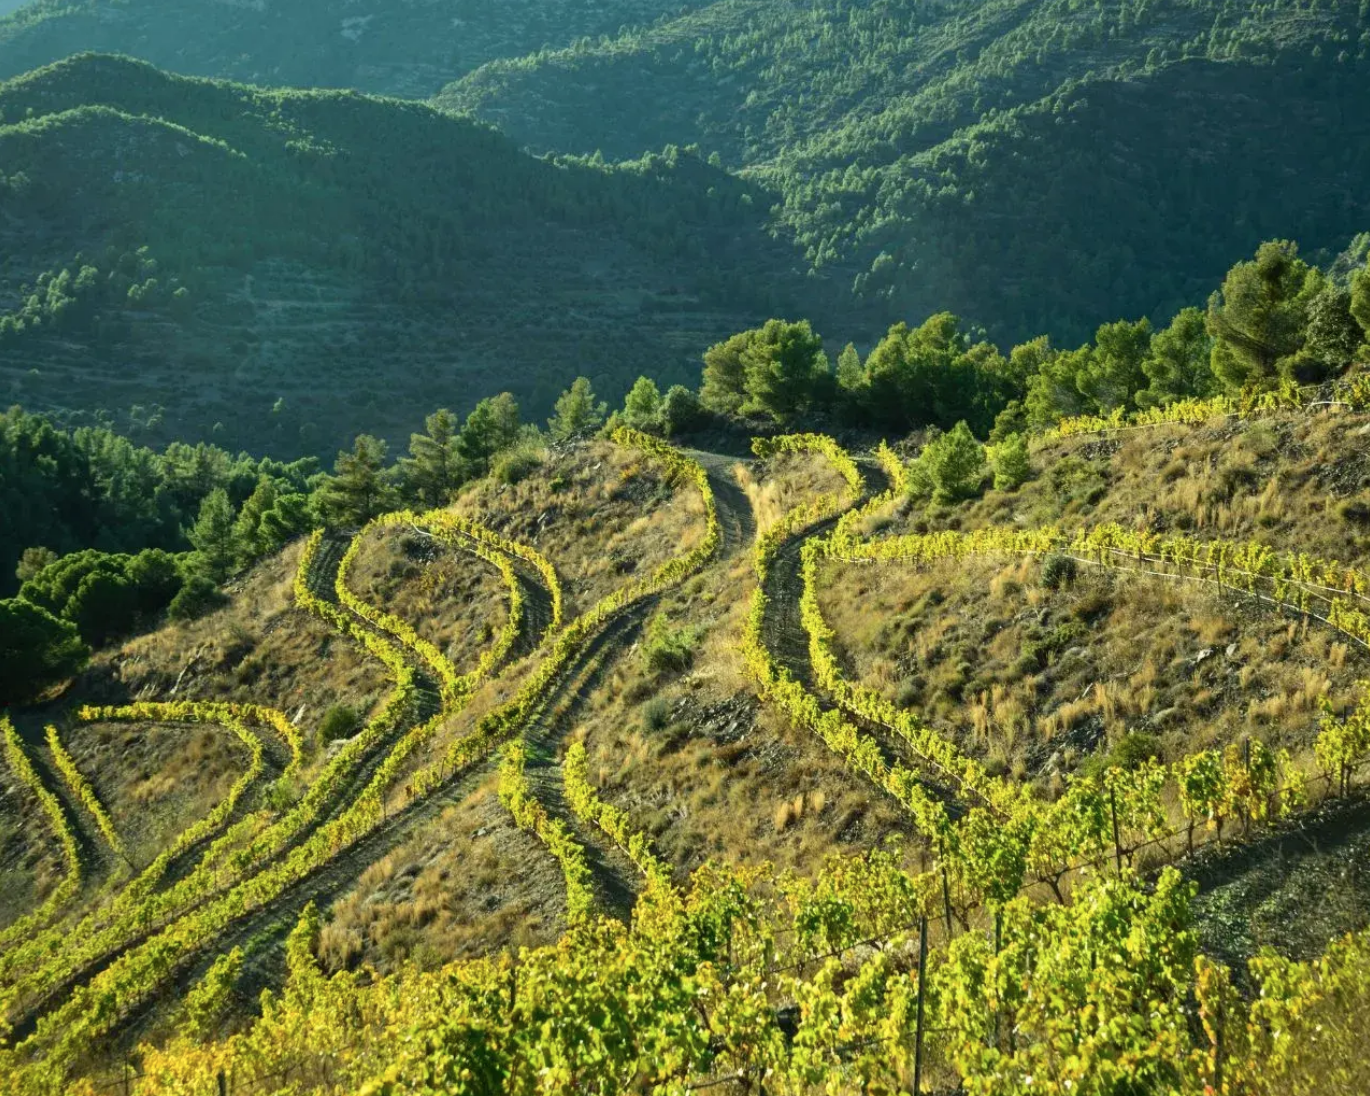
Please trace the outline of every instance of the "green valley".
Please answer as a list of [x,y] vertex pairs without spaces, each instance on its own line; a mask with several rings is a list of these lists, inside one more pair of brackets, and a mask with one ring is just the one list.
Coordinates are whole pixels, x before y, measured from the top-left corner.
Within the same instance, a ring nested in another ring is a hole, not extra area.
[[288,454],[329,451],[363,428],[396,435],[438,402],[467,407],[507,387],[535,410],[547,410],[569,376],[582,371],[616,397],[648,362],[666,378],[684,381],[706,345],[781,308],[802,312],[835,291],[802,275],[788,245],[765,230],[765,193],[682,150],[615,166],[534,159],[488,127],[416,104],[339,92],[276,92],[172,76],[131,60],[84,55],[0,86],[0,385],[33,409],[113,412],[121,426],[159,438],[201,438]]

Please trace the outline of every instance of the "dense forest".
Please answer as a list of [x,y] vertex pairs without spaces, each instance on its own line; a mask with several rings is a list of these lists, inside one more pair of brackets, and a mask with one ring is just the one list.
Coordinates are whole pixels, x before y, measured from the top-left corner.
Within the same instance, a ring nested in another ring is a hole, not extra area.
[[1220,275],[1232,257],[1271,236],[1295,236],[1311,249],[1341,247],[1345,233],[1366,220],[1366,51],[1370,33],[1365,5],[1348,1],[1227,6],[1210,0],[918,2],[792,4],[723,2],[609,39],[489,64],[443,91],[437,101],[450,109],[476,112],[533,148],[628,156],[667,140],[692,142],[779,195],[776,223],[794,231],[814,269],[856,262],[858,295],[883,300],[904,317],[950,308],[1008,340],[1043,331],[1074,342],[1119,309],[1161,322]]
[[435,3],[378,5],[362,11],[347,0],[297,0],[284,4],[238,4],[204,0],[134,0],[112,5],[102,0],[0,0],[0,43],[0,78],[13,76],[87,49],[129,54],[185,74],[223,77],[269,86],[349,87],[380,94],[423,97],[487,60],[570,43],[580,36],[617,32],[623,27],[687,9],[689,0],[505,0],[496,10],[478,0],[443,0]]
[[819,301],[824,284],[801,276],[790,246],[767,233],[765,192],[708,164],[690,149],[674,149],[610,167],[594,160],[535,160],[487,126],[416,104],[339,92],[277,92],[172,76],[128,59],[83,55],[0,86],[0,367],[12,395],[34,410],[142,409],[133,417],[157,439],[200,438],[287,455],[326,451],[362,427],[396,433],[438,402],[473,403],[506,387],[544,412],[569,378],[582,371],[618,396],[650,352],[662,372],[681,380],[700,350],[719,337],[779,310]]
[[[640,373],[686,384],[703,350],[772,316],[806,317],[831,340],[870,352],[888,326],[946,312],[1003,347],[1044,336],[1074,347],[1119,313],[1161,327],[1215,288],[1234,259],[1269,239],[1298,239],[1306,256],[1326,266],[1370,220],[1365,9],[1346,0],[1232,8],[1204,0],[1124,3],[928,0],[869,3],[556,4],[492,13],[461,5],[402,5],[370,16],[312,3],[260,13],[230,4],[127,3],[115,9],[42,0],[0,22],[0,75],[90,47],[128,50],[178,70],[271,83],[334,84],[413,97],[408,101],[343,92],[268,91],[171,75],[127,59],[83,54],[0,85],[0,376],[9,398],[77,427],[102,407],[117,427],[157,445],[184,438],[289,457],[328,454],[361,429],[401,442],[410,424],[439,404],[463,413],[506,388],[539,417],[577,374],[616,402]],[[401,54],[435,79],[395,75]]]

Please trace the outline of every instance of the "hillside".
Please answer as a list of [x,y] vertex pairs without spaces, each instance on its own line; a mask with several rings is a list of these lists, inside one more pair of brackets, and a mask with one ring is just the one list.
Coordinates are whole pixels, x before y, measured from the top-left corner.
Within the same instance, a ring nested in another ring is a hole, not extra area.
[[290,454],[333,451],[362,428],[396,439],[443,401],[467,409],[480,398],[507,388],[535,420],[578,372],[616,399],[642,370],[644,346],[665,380],[686,380],[707,345],[785,308],[803,314],[809,301],[835,300],[824,284],[800,277],[789,247],[766,232],[764,193],[687,153],[671,152],[616,167],[534,159],[489,128],[415,104],[338,92],[276,92],[177,77],[132,60],[83,55],[0,86],[0,298],[1,384],[30,408],[109,413],[162,424],[152,437],[202,439]]
[[218,77],[271,86],[345,87],[380,94],[422,98],[488,60],[571,44],[576,38],[614,33],[626,24],[646,23],[665,13],[676,14],[688,5],[687,0],[507,0],[496,9],[473,0],[442,0],[426,3],[379,3],[364,9],[344,0],[298,0],[282,4],[240,4],[201,0],[135,0],[114,5],[98,0],[31,0],[27,3],[0,1],[0,76],[8,78],[86,50],[130,54],[181,74]]
[[[1327,1077],[1362,1079],[1370,886],[1360,863],[1370,842],[1362,769],[1370,475],[1364,386],[1339,411],[1317,401],[1198,421],[1034,439],[1025,482],[953,502],[919,502],[908,460],[885,446],[855,456],[818,434],[757,441],[754,458],[675,448],[634,432],[549,448],[520,480],[474,479],[441,511],[387,515],[357,532],[318,531],[235,580],[222,609],[106,647],[63,695],[13,712],[0,803],[2,1074],[21,1095],[126,1082],[138,1096],[196,1090],[224,1075],[251,1092],[356,1092],[378,1077],[408,1089],[468,1052],[491,1064],[471,1092],[529,1088],[548,1059],[611,1090],[655,1073],[655,1039],[679,1050],[678,1080],[741,1093],[761,1069],[783,1091],[866,1092],[865,1077],[907,1090],[914,1039],[924,1037],[921,1090],[1005,1093],[1004,1070],[1052,1093],[1102,1092],[1118,1057],[1203,1089],[1214,1069],[1185,1010],[1231,1025],[1223,1069],[1257,1095],[1325,1093]],[[981,1056],[1000,1009],[1014,1009],[1016,1037],[990,1070]],[[1295,1017],[1250,1004],[1252,985],[1300,996]],[[974,996],[997,935],[1004,1000]],[[583,1053],[609,1016],[624,1035],[603,1058]],[[1082,1048],[1070,1065],[1044,1065],[1040,1046],[1063,1038]],[[1122,1031],[1092,1015],[1101,999],[1146,1021]],[[925,1034],[912,1004],[925,970],[931,984]],[[737,1014],[725,1004],[746,984],[751,1006]],[[919,918],[930,927],[927,959],[919,960]]]
[[1367,23],[1363,6],[1341,0],[1313,7],[1285,2],[1236,10],[1205,0],[1083,6],[1070,0],[802,5],[722,1],[596,45],[489,63],[440,93],[438,104],[486,118],[532,149],[628,155],[668,142],[693,143],[783,196],[776,222],[795,232],[814,267],[854,262],[866,271],[857,288],[910,318],[948,307],[1011,341],[1045,333],[1073,345],[1109,313],[1163,319],[1223,271],[1223,255],[1247,251],[1263,236],[1299,237],[1310,248],[1338,249],[1364,218]]

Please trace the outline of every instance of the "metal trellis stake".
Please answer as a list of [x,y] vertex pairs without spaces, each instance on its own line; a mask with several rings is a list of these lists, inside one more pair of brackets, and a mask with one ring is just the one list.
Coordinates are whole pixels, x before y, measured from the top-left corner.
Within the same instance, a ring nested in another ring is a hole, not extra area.
[[920,919],[918,974],[918,994],[916,1008],[916,1021],[912,1096],[920,1096],[925,1006],[926,969],[928,938],[928,918],[924,914]]

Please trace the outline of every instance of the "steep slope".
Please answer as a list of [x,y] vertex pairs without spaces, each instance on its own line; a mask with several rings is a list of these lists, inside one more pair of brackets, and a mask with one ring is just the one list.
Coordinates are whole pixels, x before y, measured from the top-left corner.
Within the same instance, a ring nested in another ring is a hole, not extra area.
[[0,86],[0,117],[24,120],[0,129],[0,331],[4,384],[31,409],[110,409],[164,405],[166,432],[277,450],[328,449],[364,428],[400,439],[440,402],[464,411],[478,398],[509,388],[535,416],[580,372],[615,399],[646,366],[641,347],[650,345],[666,379],[684,380],[704,346],[783,307],[802,313],[822,286],[784,271],[799,264],[762,224],[771,196],[691,156],[673,152],[616,168],[533,159],[487,127],[416,104],[339,92],[275,92],[171,76],[129,59],[85,55]]
[[861,292],[887,298],[906,316],[954,306],[1002,337],[1026,337],[1044,330],[1075,341],[1104,319],[1096,289],[1108,294],[1112,311],[1161,314],[1223,272],[1226,256],[1246,252],[1261,235],[1295,235],[1316,247],[1333,247],[1361,227],[1365,210],[1352,182],[1363,175],[1367,9],[1343,0],[1311,8],[1289,2],[1232,10],[1208,0],[1083,5],[1071,0],[1010,0],[804,5],[724,1],[592,47],[490,63],[443,91],[437,103],[486,118],[532,148],[628,155],[666,141],[693,142],[785,195],[780,221],[797,232],[814,267],[854,260],[870,270]]
[[422,97],[489,59],[570,44],[577,38],[617,32],[623,25],[646,21],[688,7],[688,0],[505,0],[495,7],[472,0],[379,3],[360,7],[349,0],[292,0],[288,3],[229,3],[216,0],[135,0],[114,5],[97,0],[38,0],[25,4],[0,0],[0,52],[0,77],[9,77],[87,49],[126,53],[185,74],[223,77],[270,85],[349,87],[376,93]]

